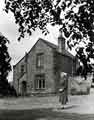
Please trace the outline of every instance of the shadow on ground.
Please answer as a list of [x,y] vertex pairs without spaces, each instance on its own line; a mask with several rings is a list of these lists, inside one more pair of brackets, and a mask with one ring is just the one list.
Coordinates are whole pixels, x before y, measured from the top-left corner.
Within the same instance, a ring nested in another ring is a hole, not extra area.
[[57,108],[57,110],[68,110],[73,108],[77,108],[79,106],[75,105],[70,105],[72,106],[60,107],[62,108]]
[[0,113],[0,120],[94,120],[94,115],[82,115],[69,113],[59,112],[53,111],[53,109],[34,109],[32,110],[1,110]]

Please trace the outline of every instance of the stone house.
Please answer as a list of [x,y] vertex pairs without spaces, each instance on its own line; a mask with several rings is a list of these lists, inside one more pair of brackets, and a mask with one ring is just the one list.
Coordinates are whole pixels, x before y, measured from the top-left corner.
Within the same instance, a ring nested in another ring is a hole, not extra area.
[[60,74],[63,72],[68,73],[68,75],[72,75],[75,74],[77,66],[77,62],[76,58],[65,49],[65,39],[64,39],[61,34],[58,38],[58,46],[55,45],[51,43],[40,38],[39,39],[31,49],[17,64],[13,66],[13,84],[15,89],[17,93],[23,95],[28,94],[49,93],[57,93],[60,85]]

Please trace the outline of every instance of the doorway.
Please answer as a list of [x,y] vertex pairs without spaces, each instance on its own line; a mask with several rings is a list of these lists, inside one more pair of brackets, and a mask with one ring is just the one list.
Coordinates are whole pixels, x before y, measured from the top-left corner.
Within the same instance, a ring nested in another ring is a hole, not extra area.
[[23,81],[22,84],[22,96],[25,96],[27,92],[27,85],[26,81]]

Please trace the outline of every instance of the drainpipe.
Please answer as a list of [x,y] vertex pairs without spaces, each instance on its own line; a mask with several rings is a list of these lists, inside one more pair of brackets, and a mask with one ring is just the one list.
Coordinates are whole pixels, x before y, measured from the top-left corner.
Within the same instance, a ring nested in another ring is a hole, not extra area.
[[73,76],[73,59],[72,61],[72,78]]
[[18,93],[17,93],[19,96],[19,78],[18,81]]
[[[26,81],[28,80],[28,68],[27,67],[28,64],[27,65],[28,55],[27,52],[25,54]],[[26,93],[27,93],[27,90]],[[27,89],[27,87],[26,88]],[[27,83],[27,82],[26,82]]]

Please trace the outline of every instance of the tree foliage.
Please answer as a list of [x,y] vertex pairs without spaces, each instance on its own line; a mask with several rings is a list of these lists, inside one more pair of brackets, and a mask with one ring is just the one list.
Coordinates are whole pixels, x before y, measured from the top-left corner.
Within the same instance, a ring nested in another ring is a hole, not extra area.
[[0,36],[0,94],[7,94],[8,90],[8,85],[9,87],[7,78],[8,76],[9,71],[10,73],[11,68],[10,61],[11,59],[9,55],[8,50],[7,43],[8,43],[10,42],[6,39],[8,38],[5,38],[1,33]]
[[[81,42],[82,42],[87,45],[86,46],[87,48],[85,52],[84,51],[83,49],[79,47],[79,50],[77,47],[77,56],[82,59],[80,59],[84,66],[89,66],[87,65],[90,60],[90,58],[94,58],[94,16],[94,0],[7,0],[5,1],[6,5],[5,10],[8,14],[9,10],[14,14],[15,19],[15,23],[19,25],[19,29],[18,30],[20,34],[19,38],[17,39],[19,40],[25,36],[25,33],[27,33],[30,35],[32,34],[32,30],[33,31],[38,27],[41,29],[44,34],[50,33],[49,32],[47,29],[47,24],[51,24],[52,26],[57,25],[59,25],[61,30],[63,31],[63,38],[64,36],[67,40],[68,38],[67,43],[70,49],[71,49],[76,46]],[[84,63],[85,59],[87,61]],[[91,45],[92,47],[89,46]],[[81,55],[80,53],[81,51]]]

